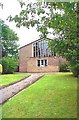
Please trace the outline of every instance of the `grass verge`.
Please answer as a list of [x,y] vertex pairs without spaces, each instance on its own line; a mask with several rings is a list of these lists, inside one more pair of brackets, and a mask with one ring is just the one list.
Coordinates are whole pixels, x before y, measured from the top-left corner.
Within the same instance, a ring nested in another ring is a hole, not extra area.
[[24,73],[22,74],[23,73],[20,74],[10,74],[0,75],[0,86],[2,86],[6,85],[11,84],[20,80],[30,75]]

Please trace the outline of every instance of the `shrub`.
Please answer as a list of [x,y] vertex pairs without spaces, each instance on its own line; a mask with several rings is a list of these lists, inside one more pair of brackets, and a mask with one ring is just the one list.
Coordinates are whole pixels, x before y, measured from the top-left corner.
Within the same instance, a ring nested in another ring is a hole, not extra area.
[[73,74],[75,77],[79,77],[79,64],[73,64],[75,65],[71,64],[70,68],[73,73]]
[[69,66],[69,64],[61,64],[59,68],[60,70],[58,71],[63,72],[69,72],[70,71]]
[[17,59],[13,57],[12,58],[10,57],[3,57],[1,61],[2,63],[3,69],[3,73],[14,73],[12,72],[16,71],[17,67]]

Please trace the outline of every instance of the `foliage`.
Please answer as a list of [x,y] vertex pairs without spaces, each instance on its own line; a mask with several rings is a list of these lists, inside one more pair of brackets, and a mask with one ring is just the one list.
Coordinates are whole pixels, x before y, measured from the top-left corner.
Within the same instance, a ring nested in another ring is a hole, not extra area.
[[77,118],[77,79],[73,77],[71,73],[60,73],[58,74],[50,74],[46,75],[39,80],[35,83],[33,84],[25,90],[24,90],[14,97],[5,103],[2,107],[2,117],[5,118],[48,118],[58,118],[62,119],[67,118]]
[[2,48],[2,53],[1,57],[2,55],[2,60],[1,59],[0,57],[0,61],[2,61],[2,62],[3,69],[3,73],[12,73],[16,70],[17,66],[17,61],[16,63],[18,56],[18,47],[17,43],[18,39],[17,35],[14,31],[9,28],[10,27],[6,25],[3,20],[0,20],[0,30],[1,28],[0,33],[1,31],[0,36],[0,45]]
[[0,61],[2,63],[3,69],[3,73],[13,73],[15,70],[16,72],[18,61],[16,58],[12,57],[3,57]]
[[70,70],[69,69],[69,65],[67,64],[60,64],[60,72],[69,72]]
[[17,56],[18,54],[18,47],[17,43],[18,39],[17,35],[14,31],[9,28],[9,26],[8,26],[3,22],[5,21],[0,20],[0,24],[1,32],[0,36],[1,34],[0,39],[0,46],[2,46],[2,54],[3,58],[5,56]]
[[22,7],[22,10],[19,15],[17,15],[14,17],[10,16],[9,19],[9,21],[14,21],[16,22],[16,26],[19,27],[24,26],[28,28],[31,26],[32,27],[36,26],[37,27],[37,31],[40,31],[43,35],[45,37],[49,34],[49,30],[51,29],[54,31],[50,33],[54,35],[55,35],[55,39],[54,37],[50,45],[50,46],[52,49],[53,52],[55,50],[59,55],[63,56],[70,62],[73,73],[76,73],[73,75],[78,76],[79,74],[79,41],[78,43],[79,37],[79,21],[78,23],[79,17],[79,3],[69,2],[47,2],[44,6],[39,4],[39,2],[36,3],[32,3],[26,4],[26,9],[25,7],[25,3]]
[[20,74],[2,74],[0,77],[2,80],[0,82],[0,86],[7,85],[18,81],[28,76],[28,74],[23,73],[25,74],[22,73]]
[[79,79],[79,63],[72,62],[71,65],[71,70],[73,73],[75,77],[76,75]]

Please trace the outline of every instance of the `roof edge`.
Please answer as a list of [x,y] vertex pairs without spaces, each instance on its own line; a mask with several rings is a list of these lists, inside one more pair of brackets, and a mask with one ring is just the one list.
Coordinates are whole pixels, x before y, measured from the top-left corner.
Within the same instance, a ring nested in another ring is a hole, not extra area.
[[[25,45],[19,48],[20,49],[25,47],[31,44],[44,38],[43,36],[42,38],[40,38],[36,40]],[[53,39],[47,38],[45,38],[51,40]]]

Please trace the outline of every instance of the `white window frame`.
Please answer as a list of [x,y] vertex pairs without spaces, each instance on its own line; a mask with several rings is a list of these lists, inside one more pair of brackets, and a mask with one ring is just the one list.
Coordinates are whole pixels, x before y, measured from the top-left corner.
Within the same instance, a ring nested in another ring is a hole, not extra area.
[[[36,60],[36,66],[39,67],[47,67],[48,65],[48,60],[46,59],[45,59],[40,59]],[[38,66],[38,60],[40,60],[40,66]],[[47,60],[47,66],[45,66],[45,60]],[[41,61],[43,60],[44,64],[42,66]]]
[[33,52],[33,43],[32,46],[32,57],[34,57]]

